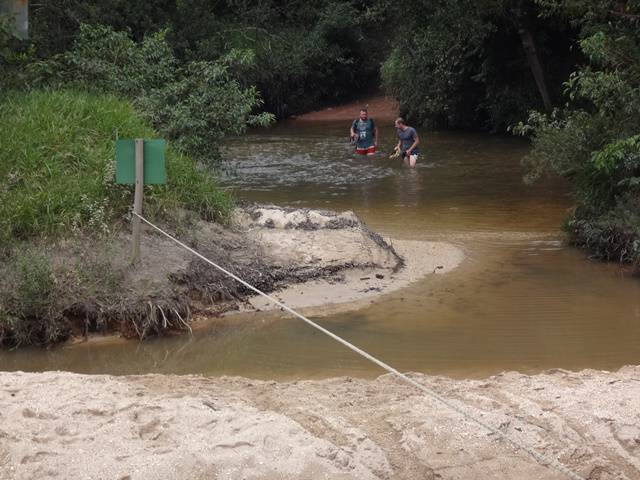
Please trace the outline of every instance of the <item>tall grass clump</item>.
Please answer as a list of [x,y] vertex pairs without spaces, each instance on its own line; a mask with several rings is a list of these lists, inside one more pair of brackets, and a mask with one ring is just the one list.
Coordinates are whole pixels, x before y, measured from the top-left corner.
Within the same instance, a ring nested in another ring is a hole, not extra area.
[[[132,200],[132,187],[115,184],[115,147],[116,135],[123,138],[153,138],[158,136],[143,117],[126,102],[111,95],[68,90],[57,91],[42,90],[27,92],[16,92],[6,95],[0,103],[0,228],[0,250],[6,251],[16,242],[37,238],[55,237],[75,231],[110,232],[128,213]],[[228,194],[220,190],[211,176],[197,167],[195,160],[170,148],[167,153],[168,184],[145,187],[145,213],[156,218],[172,219],[182,209],[192,210],[207,220],[225,221],[231,208],[231,200]]]
[[68,337],[70,330],[68,323],[64,320],[61,314],[59,290],[50,260],[41,252],[28,249],[15,254],[3,272],[3,277],[0,281],[0,346],[8,346],[12,347],[27,344],[43,345],[56,342]]

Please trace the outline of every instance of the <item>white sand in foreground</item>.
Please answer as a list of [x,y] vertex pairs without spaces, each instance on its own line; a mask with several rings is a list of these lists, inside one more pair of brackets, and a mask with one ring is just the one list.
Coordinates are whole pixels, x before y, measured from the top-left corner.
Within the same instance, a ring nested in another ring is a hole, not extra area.
[[[338,379],[284,383],[255,381],[241,378],[154,375],[123,377],[81,375],[53,372],[40,374],[0,373],[0,479],[9,479],[258,479],[560,479],[564,476],[535,462],[528,455],[499,440],[448,409],[387,375],[374,380]],[[452,400],[455,404],[543,454],[558,458],[582,477],[592,479],[640,479],[640,367],[626,367],[615,373],[586,370],[575,374],[559,370],[533,376],[508,373],[481,380],[454,380],[415,374],[416,379]]]

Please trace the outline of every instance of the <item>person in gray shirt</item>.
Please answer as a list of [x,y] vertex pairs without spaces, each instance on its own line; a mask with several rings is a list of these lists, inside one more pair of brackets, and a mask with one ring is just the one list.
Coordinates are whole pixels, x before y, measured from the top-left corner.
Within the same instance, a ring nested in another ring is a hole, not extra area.
[[420,140],[415,128],[407,126],[403,118],[400,117],[396,119],[395,124],[397,135],[399,141],[394,150],[399,153],[405,161],[411,167],[415,167],[418,157],[420,154],[418,147]]

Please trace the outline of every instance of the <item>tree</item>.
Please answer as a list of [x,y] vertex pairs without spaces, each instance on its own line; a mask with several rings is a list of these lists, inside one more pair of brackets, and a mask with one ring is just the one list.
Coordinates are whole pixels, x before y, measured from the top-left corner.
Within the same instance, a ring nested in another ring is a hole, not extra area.
[[546,12],[564,16],[581,27],[579,46],[587,61],[573,72],[565,84],[566,106],[549,114],[534,112],[530,115],[528,124],[520,124],[516,132],[531,135],[533,148],[526,161],[530,171],[529,177],[532,181],[549,171],[568,177],[574,187],[576,207],[566,225],[573,241],[590,249],[598,257],[638,263],[640,258],[640,147],[638,128],[640,122],[640,2],[584,1],[544,1]]
[[399,37],[391,54],[382,69],[383,82],[387,90],[399,98],[404,112],[416,121],[442,127],[484,128],[494,131],[505,131],[508,126],[522,119],[531,108],[550,108],[554,99],[559,97],[562,77],[574,61],[570,50],[571,40],[574,34],[572,27],[554,17],[540,17],[537,5],[529,0],[466,0],[458,2],[435,1],[424,7],[416,0],[407,10],[413,13],[406,28],[413,34]]
[[546,83],[543,66],[539,56],[533,31],[536,16],[535,5],[527,0],[515,0],[512,9],[516,25],[522,41],[523,48],[546,110],[551,110],[552,106],[551,99]]

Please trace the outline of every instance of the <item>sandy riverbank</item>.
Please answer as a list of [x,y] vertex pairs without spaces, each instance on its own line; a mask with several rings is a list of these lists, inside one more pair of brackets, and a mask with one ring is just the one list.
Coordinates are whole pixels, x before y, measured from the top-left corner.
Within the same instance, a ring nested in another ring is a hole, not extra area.
[[[247,204],[234,210],[233,219],[225,226],[201,220],[188,220],[176,233],[175,225],[160,225],[204,256],[262,291],[274,294],[295,308],[312,308],[318,313],[357,308],[371,302],[372,298],[399,289],[426,275],[446,272],[456,267],[464,258],[462,251],[447,243],[392,241],[370,230],[353,211],[334,212],[326,210]],[[117,335],[138,339],[192,329],[192,320],[209,319],[231,311],[265,310],[273,307],[251,298],[254,292],[154,230],[146,228],[142,237],[141,254],[134,266],[130,262],[130,236],[122,231],[102,240],[103,248],[93,248],[90,240],[76,237],[53,244],[52,267],[63,280],[68,277],[66,268],[80,257],[91,267],[85,274],[95,282],[76,292],[58,299],[60,313],[55,324],[57,334],[46,341],[82,341],[100,335]]]
[[[382,267],[353,268],[343,271],[340,275],[327,278],[320,278],[284,287],[271,295],[275,298],[306,315],[320,316],[355,310],[380,300],[382,296],[401,289],[418,280],[427,276],[445,274],[456,268],[464,259],[464,252],[452,244],[441,242],[434,242],[386,239],[404,260],[404,266],[397,271]],[[277,309],[276,305],[263,297],[256,296],[249,299],[248,304],[242,311],[256,310],[261,311]]]
[[[268,293],[289,306],[307,314],[322,315],[357,309],[374,302],[377,298],[402,288],[429,275],[446,273],[456,268],[465,259],[464,251],[451,243],[439,242],[396,240],[383,237],[369,230],[353,212],[330,212],[317,210],[291,209],[276,206],[258,205],[236,212],[233,225],[242,232],[246,244],[252,245],[246,258],[236,257],[234,263],[243,265],[245,270],[253,264],[260,264],[263,272],[268,275],[277,274],[272,281],[266,283]],[[262,296],[249,296],[236,303],[242,312],[273,310],[280,308]],[[253,281],[262,279],[254,274]]]
[[397,101],[389,97],[383,95],[379,95],[361,99],[337,106],[311,112],[295,117],[295,121],[312,121],[316,122],[329,121],[351,121],[358,117],[360,108],[364,107],[368,107],[370,115],[377,120],[392,122],[399,114],[399,106]]
[[[82,478],[89,479],[336,479],[559,479],[564,477],[494,437],[450,410],[387,375],[371,381],[345,378],[287,383],[265,382],[238,378],[152,375],[127,377],[91,376],[52,372],[39,374],[0,373],[0,479]],[[626,367],[616,372],[585,371],[574,373],[559,370],[533,376],[508,373],[481,380],[454,380],[417,374],[414,378],[451,399],[455,404],[545,455],[556,457],[587,479],[640,479],[640,367]]]

